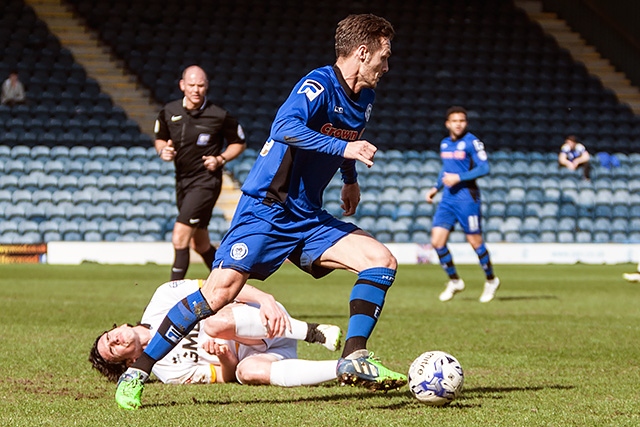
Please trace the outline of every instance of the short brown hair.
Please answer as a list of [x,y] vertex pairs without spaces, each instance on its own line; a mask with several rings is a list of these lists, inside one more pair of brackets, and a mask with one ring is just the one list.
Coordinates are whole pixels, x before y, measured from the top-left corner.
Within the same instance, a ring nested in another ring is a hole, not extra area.
[[460,106],[452,106],[447,109],[446,114],[446,120],[448,120],[451,114],[460,113],[464,114],[466,119],[467,115],[467,111],[464,107]]
[[385,38],[392,40],[395,34],[393,27],[386,19],[372,14],[352,14],[340,21],[337,26],[335,36],[335,47],[336,57],[344,57],[350,54],[359,46],[363,44],[370,50],[375,52],[381,48],[381,38]]
[[580,143],[580,142],[577,137],[578,136],[573,135],[570,135],[566,136],[565,140],[567,140],[577,143],[575,144]]

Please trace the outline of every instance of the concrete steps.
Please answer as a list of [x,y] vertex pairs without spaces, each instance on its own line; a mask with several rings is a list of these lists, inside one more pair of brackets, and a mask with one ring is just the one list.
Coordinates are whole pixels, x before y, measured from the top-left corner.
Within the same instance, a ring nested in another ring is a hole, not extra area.
[[[137,122],[142,132],[154,138],[153,129],[154,123],[161,106],[154,101],[147,90],[139,85],[136,77],[127,73],[120,61],[114,58],[109,47],[101,43],[97,35],[84,25],[83,21],[70,10],[59,0],[24,0],[48,26],[51,32],[59,38],[62,45],[71,51],[76,61],[84,67],[88,75],[93,78],[100,84],[102,91],[109,94],[115,103],[124,109],[129,117]],[[228,174],[225,174],[220,198],[217,206],[223,210],[226,218],[230,220],[235,211],[240,194],[239,187]]]
[[100,85],[103,91],[110,94],[115,103],[123,108],[131,118],[137,122],[143,132],[153,137],[152,133],[153,123],[160,107],[152,99],[148,91],[138,85],[135,77],[127,74],[121,65],[112,57],[109,47],[102,44],[95,33],[84,25],[82,21],[63,5],[60,0],[26,0],[42,20],[46,22],[49,28],[60,40],[62,45],[71,51],[76,61],[84,67],[88,75],[96,80]]
[[516,0],[515,4],[527,12],[529,18],[539,23],[546,32],[555,38],[561,47],[567,49],[575,60],[583,63],[590,74],[597,76],[602,82],[604,86],[610,88],[616,95],[621,102],[628,104],[635,114],[640,114],[640,92],[637,87],[633,86],[624,73],[617,71],[607,59],[601,57],[594,47],[587,44],[585,40],[581,38],[579,34],[572,31],[565,21],[558,18],[557,14],[542,12],[541,3],[537,0]]

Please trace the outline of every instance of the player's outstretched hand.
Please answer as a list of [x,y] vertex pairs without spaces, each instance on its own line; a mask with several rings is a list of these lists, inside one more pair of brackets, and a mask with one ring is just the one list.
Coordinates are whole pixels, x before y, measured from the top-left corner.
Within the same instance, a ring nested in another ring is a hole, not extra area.
[[373,166],[373,159],[377,149],[374,145],[365,140],[357,140],[348,143],[344,152],[343,157],[347,159],[352,159],[357,160],[363,163],[369,167]]
[[433,203],[434,198],[438,191],[439,190],[435,187],[433,187],[427,192],[426,197],[426,201],[429,203]]
[[342,203],[341,207],[343,210],[343,216],[350,216],[354,214],[358,205],[360,201],[361,194],[359,185],[356,181],[356,183],[343,185],[341,192],[341,197]]

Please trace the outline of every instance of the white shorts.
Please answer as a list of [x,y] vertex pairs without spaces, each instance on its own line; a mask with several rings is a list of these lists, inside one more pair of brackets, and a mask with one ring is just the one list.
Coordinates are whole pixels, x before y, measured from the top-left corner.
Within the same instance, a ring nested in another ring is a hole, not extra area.
[[266,354],[274,357],[278,360],[291,359],[297,358],[297,341],[289,338],[275,338],[271,339],[263,339],[263,344],[251,346],[240,344],[237,350],[237,354],[239,361],[243,361],[245,359],[253,356]]

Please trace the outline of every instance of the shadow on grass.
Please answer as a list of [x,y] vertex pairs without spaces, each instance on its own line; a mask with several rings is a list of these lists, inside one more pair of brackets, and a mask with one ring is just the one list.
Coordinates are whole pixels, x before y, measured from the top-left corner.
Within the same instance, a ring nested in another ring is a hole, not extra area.
[[[357,401],[361,402],[370,399],[375,399],[386,396],[390,397],[410,397],[409,391],[404,390],[397,390],[384,393],[363,391],[362,393],[348,394],[338,394],[327,396],[273,399],[253,399],[223,400],[219,401],[213,400],[205,400],[192,397],[191,401],[177,402],[176,401],[157,403],[143,404],[142,409],[148,408],[181,406],[196,405],[247,405],[256,404],[260,405],[267,404],[283,404],[313,402],[324,402]],[[375,406],[378,409],[398,409],[407,405],[411,401],[404,403],[395,403],[391,405]]]
[[[559,299],[556,295],[530,295],[522,296],[496,296],[493,301],[502,301],[506,302],[510,301],[533,300],[555,300]],[[467,296],[461,297],[459,296],[454,299],[463,301],[474,302],[478,302],[478,299],[475,297]],[[490,303],[485,303],[488,305],[492,304]]]
[[493,300],[507,301],[530,300],[543,300],[558,299],[558,297],[554,295],[533,295],[531,296],[513,296],[501,297],[497,297]]

